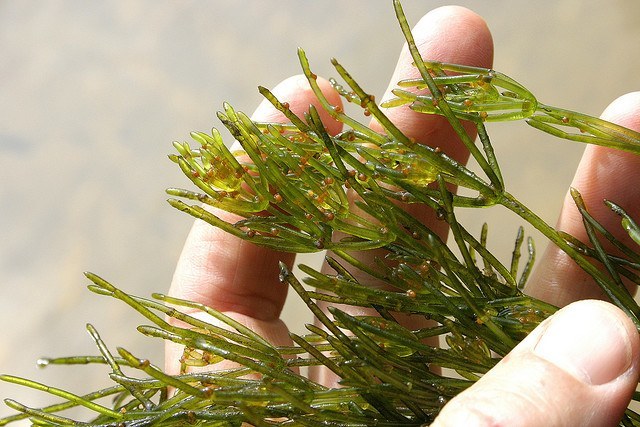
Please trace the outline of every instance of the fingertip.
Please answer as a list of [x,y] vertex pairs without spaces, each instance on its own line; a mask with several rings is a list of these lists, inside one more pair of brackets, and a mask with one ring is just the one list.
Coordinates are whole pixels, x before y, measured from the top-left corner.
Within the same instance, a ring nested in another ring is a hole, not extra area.
[[553,316],[541,329],[540,337],[532,348],[534,353],[557,366],[584,383],[592,385],[598,385],[612,382],[631,369],[638,370],[633,363],[637,358],[640,348],[640,341],[636,327],[626,314],[614,305],[598,300],[584,300],[570,304]]
[[[284,80],[274,87],[271,91],[281,102],[287,102],[292,112],[300,117],[304,117],[304,113],[308,112],[310,104],[315,106],[319,113],[320,117],[328,132],[333,135],[339,133],[342,128],[342,124],[331,117],[313,92],[306,77],[300,73]],[[280,123],[284,123],[288,121],[284,115],[279,111],[265,98],[252,115],[252,119],[258,121],[263,121]],[[326,78],[318,77],[317,82],[323,94],[331,105],[342,108],[342,99]]]
[[603,112],[601,116],[602,119],[624,126],[637,131],[640,131],[640,91],[636,91],[625,94],[619,97],[609,104],[609,105]]
[[[412,33],[421,56],[428,60],[488,68],[492,67],[493,57],[493,41],[490,30],[482,17],[467,8],[456,6],[444,6],[435,9],[424,15],[412,29]],[[412,110],[407,106],[388,108],[385,113],[403,133],[421,143],[434,146],[436,144],[457,161],[464,163],[468,155],[466,148],[458,141],[458,137],[444,118],[439,116],[423,114]],[[388,87],[382,99],[383,101],[394,97],[392,90],[396,88],[398,81],[420,77],[420,73],[415,65],[406,43],[405,43]],[[381,126],[373,120],[370,126],[377,131],[382,131]],[[465,124],[468,133],[474,135],[476,127]]]
[[[493,41],[491,33],[486,23],[482,17],[469,9],[459,6],[444,6],[432,10],[423,16],[411,30],[418,49],[423,57],[429,60],[489,68],[493,65]],[[404,79],[419,77],[419,72],[413,64],[413,60],[407,46],[405,44],[400,55],[397,66],[385,96],[391,96],[390,90],[395,88],[397,81]]]
[[416,43],[420,51],[428,51],[430,55],[427,59],[487,68],[491,67],[493,62],[493,39],[487,23],[480,15],[465,7],[454,5],[449,5],[433,9],[421,18],[412,30],[416,39]]

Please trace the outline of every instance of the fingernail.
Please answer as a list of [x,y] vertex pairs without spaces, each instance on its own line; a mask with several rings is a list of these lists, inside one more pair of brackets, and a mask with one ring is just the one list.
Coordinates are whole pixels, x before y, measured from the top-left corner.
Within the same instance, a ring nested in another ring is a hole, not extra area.
[[598,385],[610,382],[628,370],[632,361],[633,346],[630,333],[637,333],[627,328],[614,307],[602,302],[589,301],[570,305],[551,318],[542,336],[534,348],[536,354],[558,366],[584,383]]

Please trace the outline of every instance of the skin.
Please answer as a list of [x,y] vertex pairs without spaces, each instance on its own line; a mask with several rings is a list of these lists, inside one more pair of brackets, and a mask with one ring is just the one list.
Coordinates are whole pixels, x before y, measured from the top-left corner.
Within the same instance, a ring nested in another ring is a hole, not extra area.
[[[446,404],[434,425],[523,425],[617,425],[638,382],[640,341],[634,324],[614,305],[596,300],[602,296],[596,285],[556,247],[550,246],[545,253],[526,290],[528,294],[564,308],[542,324],[476,384]],[[235,238],[201,221],[195,221],[175,270],[170,295],[203,303],[225,313],[246,325],[276,345],[290,344],[286,326],[279,318],[287,293],[287,288],[278,281],[278,260],[292,266],[294,255],[263,249]],[[599,206],[605,197],[620,203],[634,218],[640,214],[640,186],[635,185],[640,178],[640,157],[596,146],[588,146],[571,185],[581,192],[588,206],[593,207],[595,217],[611,230],[619,230],[617,237],[633,246],[617,225],[619,218]],[[493,58],[493,47],[491,35],[483,19],[467,9],[449,6],[436,9],[425,15],[412,31],[422,56],[437,60],[490,68]],[[401,130],[421,143],[439,147],[458,161],[465,162],[468,154],[442,117],[419,114],[405,108],[387,110],[390,118]],[[280,100],[288,102],[295,114],[302,114],[310,104],[319,105],[302,76],[295,76],[280,83],[273,91]],[[640,131],[640,91],[618,98],[603,112],[603,118]],[[568,195],[556,227],[580,238],[586,236],[579,215]],[[405,45],[384,100],[399,79],[417,76]],[[445,223],[436,219],[432,211],[413,207],[411,213],[444,238],[448,232]],[[255,111],[253,119],[285,122],[284,118],[265,101]],[[167,348],[167,371],[177,373],[181,349],[170,344]],[[333,106],[342,104],[326,80],[319,78],[321,88]],[[340,126],[318,107],[327,130],[334,134],[340,131]],[[323,372],[313,372],[315,379],[329,385],[335,379]],[[403,322],[410,327],[419,326],[420,319],[404,318]],[[231,220],[231,215],[217,210],[215,214]],[[379,124],[372,121],[371,127],[380,132]],[[606,185],[615,176],[616,186]]]

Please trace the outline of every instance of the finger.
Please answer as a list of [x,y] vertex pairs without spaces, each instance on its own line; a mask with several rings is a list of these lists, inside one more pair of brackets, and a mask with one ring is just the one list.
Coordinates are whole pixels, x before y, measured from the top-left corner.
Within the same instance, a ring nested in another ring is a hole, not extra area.
[[[235,237],[200,220],[196,220],[187,238],[177,265],[169,292],[171,296],[198,302],[218,310],[255,331],[274,345],[290,345],[286,326],[279,318],[287,293],[287,287],[278,281],[278,263],[283,262],[291,267],[295,254],[274,251],[262,248]],[[298,75],[285,80],[275,87],[272,92],[282,102],[287,102],[294,113],[301,116],[312,104],[316,106],[323,122],[329,132],[338,133],[342,126],[333,120],[321,107],[319,102],[311,90],[304,76]],[[265,99],[251,117],[257,121],[286,122],[286,118]],[[177,373],[183,348],[168,341],[165,352],[167,373]],[[341,105],[341,100],[327,80],[318,78],[318,83],[324,94],[333,105]],[[240,218],[215,208],[211,208],[214,214],[224,220],[233,222]],[[196,312],[195,316],[215,324],[216,320]],[[217,366],[222,369],[231,365]]]
[[433,426],[489,425],[548,426],[580,425],[585,426],[617,426],[638,382],[640,341],[635,327],[625,314],[611,304],[593,300],[574,303],[561,310],[537,328],[497,365],[475,384],[445,405]]
[[[278,261],[291,265],[295,255],[265,249],[230,235],[198,219],[194,224],[186,241],[176,269],[170,291],[170,295],[202,303],[221,311],[231,311],[263,320],[278,319],[286,297],[287,287],[278,282]],[[336,122],[323,110],[303,76],[295,76],[280,83],[272,92],[283,102],[288,102],[292,111],[299,115],[308,110],[310,104],[316,105],[325,125],[330,132],[337,133],[340,129],[340,124]],[[285,117],[264,99],[251,118],[258,121],[286,122]],[[342,105],[339,96],[325,79],[318,79],[318,83],[329,100],[334,105]],[[232,222],[237,219],[231,214],[215,209],[215,215]]]
[[[493,57],[493,43],[491,34],[484,19],[468,9],[457,6],[444,6],[431,11],[418,22],[412,31],[418,48],[424,59],[488,68],[492,67]],[[457,135],[446,119],[442,116],[425,114],[414,111],[408,105],[388,109],[384,112],[389,118],[404,134],[420,143],[439,148],[450,157],[463,164],[467,161],[469,154]],[[407,45],[405,44],[390,82],[382,101],[394,97],[391,91],[397,88],[397,82],[404,79],[419,78],[420,74],[415,66]],[[437,219],[434,211],[423,206],[417,207],[408,206],[408,210],[411,214],[438,234],[445,241],[448,230],[447,224]],[[475,138],[476,132],[474,123],[464,122],[464,128],[471,137]],[[377,131],[382,131],[380,124],[373,120],[370,126]],[[451,186],[450,191],[456,191]]]
[[[480,16],[465,8],[454,6],[446,6],[434,10],[426,14],[415,26],[412,31],[417,46],[422,57],[427,59],[490,68],[493,60],[493,44],[490,32],[485,22]],[[417,113],[406,106],[388,109],[384,112],[389,118],[404,134],[420,143],[440,148],[444,152],[458,161],[465,163],[468,157],[467,151],[445,118],[437,116]],[[406,44],[400,54],[398,62],[382,101],[393,96],[391,92],[400,80],[420,77],[419,72],[413,64],[413,60]],[[445,240],[448,230],[447,224],[438,219],[434,211],[426,206],[412,205],[404,205],[403,208]],[[407,328],[419,328],[428,325],[424,317],[396,314],[396,319]],[[337,377],[327,370],[310,369],[310,376],[322,384],[333,385],[338,381]],[[385,252],[381,250],[351,253],[355,258],[367,265],[372,265],[376,257],[384,259]],[[385,285],[359,271],[347,266],[348,270],[363,284],[374,287],[385,287]],[[370,315],[376,313],[371,309],[352,307],[340,307],[353,315]],[[369,127],[378,132],[384,131],[378,122],[374,120]],[[470,136],[475,137],[475,127],[468,124],[464,126]],[[322,272],[331,273],[331,268],[324,264]],[[327,304],[319,303],[323,308]]]
[[[466,8],[457,6],[445,6],[430,11],[416,24],[412,31],[422,58],[438,61],[488,68],[492,67],[493,57],[493,43],[491,34],[484,19]],[[417,112],[405,106],[386,109],[385,114],[403,133],[419,143],[439,148],[449,156],[461,163],[466,163],[469,153],[445,117]],[[394,96],[391,91],[397,88],[397,82],[404,79],[420,78],[419,70],[413,64],[413,59],[405,42],[388,87],[382,99],[383,101]],[[405,205],[404,207],[410,214],[437,234],[442,240],[446,240],[448,229],[447,223],[438,219],[434,210],[422,205]],[[464,123],[465,130],[474,139],[476,133],[474,124]],[[384,131],[376,120],[372,120],[370,127],[379,132]],[[456,191],[451,186],[450,191]]]
[[[426,14],[412,30],[416,43],[422,57],[444,62],[451,62],[482,67],[490,67],[493,59],[493,47],[492,38],[486,23],[480,16],[465,8],[456,6],[448,6],[438,8]],[[424,114],[413,111],[407,106],[386,109],[385,114],[404,134],[420,143],[440,148],[450,156],[463,163],[468,159],[468,153],[461,141],[446,119],[440,116]],[[413,60],[405,42],[398,62],[383,100],[393,96],[391,92],[400,80],[419,77],[419,72],[413,64]],[[448,230],[447,224],[438,219],[434,210],[422,205],[405,205],[404,208],[417,219],[439,235],[445,241]],[[355,255],[361,260],[367,262],[380,255],[378,251],[369,251]],[[384,131],[378,122],[373,120],[370,125],[373,130],[380,132]],[[468,134],[475,138],[475,127],[469,124],[465,124]]]
[[[621,206],[633,217],[640,215],[640,188],[637,184],[640,180],[640,156],[630,153],[598,146],[587,146],[571,185],[579,190],[592,215],[619,239],[632,248],[638,247],[620,226],[620,218],[612,212],[603,203],[603,199],[609,199]],[[564,252],[554,245],[548,246],[526,289],[527,294],[559,306],[581,299],[594,298],[603,299],[604,295],[592,278],[581,269]],[[640,131],[640,92],[634,92],[618,98],[605,110],[601,117],[606,120]],[[567,194],[557,225],[557,229],[567,232],[584,242],[588,241],[581,217],[570,195]],[[612,247],[605,244],[605,249],[612,251]]]

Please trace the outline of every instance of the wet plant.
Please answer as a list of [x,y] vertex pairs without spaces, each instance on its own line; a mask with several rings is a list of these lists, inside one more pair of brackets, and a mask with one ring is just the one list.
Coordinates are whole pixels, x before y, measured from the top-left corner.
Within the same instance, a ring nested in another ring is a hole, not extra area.
[[[173,143],[177,153],[170,156],[198,190],[168,189],[171,206],[257,245],[297,253],[330,251],[326,261],[334,272],[327,274],[301,264],[307,288],[282,264],[279,278],[296,292],[319,321],[303,335],[291,334],[293,346],[276,347],[253,331],[221,313],[200,304],[154,293],[150,299],[128,294],[95,274],[87,273],[90,291],[128,303],[152,324],[137,327],[140,333],[184,345],[180,375],[170,375],[121,347],[111,351],[91,324],[87,328],[98,349],[97,355],[42,359],[41,365],[108,364],[113,386],[82,395],[5,374],[1,380],[41,390],[60,399],[59,403],[36,409],[6,398],[5,403],[19,413],[1,420],[0,425],[27,418],[37,425],[135,426],[158,425],[341,425],[420,426],[431,422],[445,403],[480,378],[556,308],[522,293],[536,256],[533,241],[518,230],[511,260],[504,264],[487,249],[488,225],[476,237],[455,219],[459,208],[503,207],[515,213],[567,253],[640,328],[640,308],[622,282],[640,284],[640,254],[614,237],[589,212],[577,190],[571,190],[589,238],[585,243],[554,229],[507,191],[485,124],[494,121],[520,121],[562,139],[640,153],[640,134],[597,118],[543,104],[520,83],[494,70],[431,61],[420,57],[399,2],[394,2],[396,14],[421,78],[399,82],[393,98],[381,104],[385,109],[407,105],[418,113],[444,115],[481,170],[479,175],[443,153],[439,148],[421,145],[404,135],[337,60],[332,62],[343,83],[330,81],[345,101],[356,104],[381,124],[385,132],[378,133],[329,103],[320,90],[305,53],[298,51],[302,69],[324,109],[347,129],[336,135],[328,134],[315,107],[298,117],[269,91],[261,86],[260,93],[289,119],[289,124],[256,122],[227,103],[217,117],[242,147],[232,153],[217,131],[191,133],[196,145]],[[449,225],[455,250],[406,211],[407,205],[426,205]],[[329,387],[310,380],[300,368],[323,366],[340,377],[339,387]],[[615,201],[605,201],[634,241],[640,245],[640,228]],[[422,316],[433,321],[429,327],[409,331],[396,320],[398,313]],[[64,409],[82,406],[95,413],[90,421],[67,419]],[[378,316],[354,316],[337,307],[346,305],[374,308]],[[373,264],[365,264],[353,256],[354,251],[384,250]],[[365,286],[352,273],[355,269],[388,285],[383,288]],[[203,204],[236,214],[241,219],[228,223]],[[190,314],[194,309],[208,314],[228,327],[212,325]],[[640,425],[640,415],[628,409],[621,425]],[[474,123],[479,142],[470,139],[461,122]],[[424,340],[437,336],[448,345],[435,348]],[[466,196],[451,193],[448,183],[471,191]],[[236,368],[216,369],[218,361],[235,361]],[[614,256],[603,249],[604,241],[619,249]],[[328,312],[319,307],[318,301],[329,305]]]

